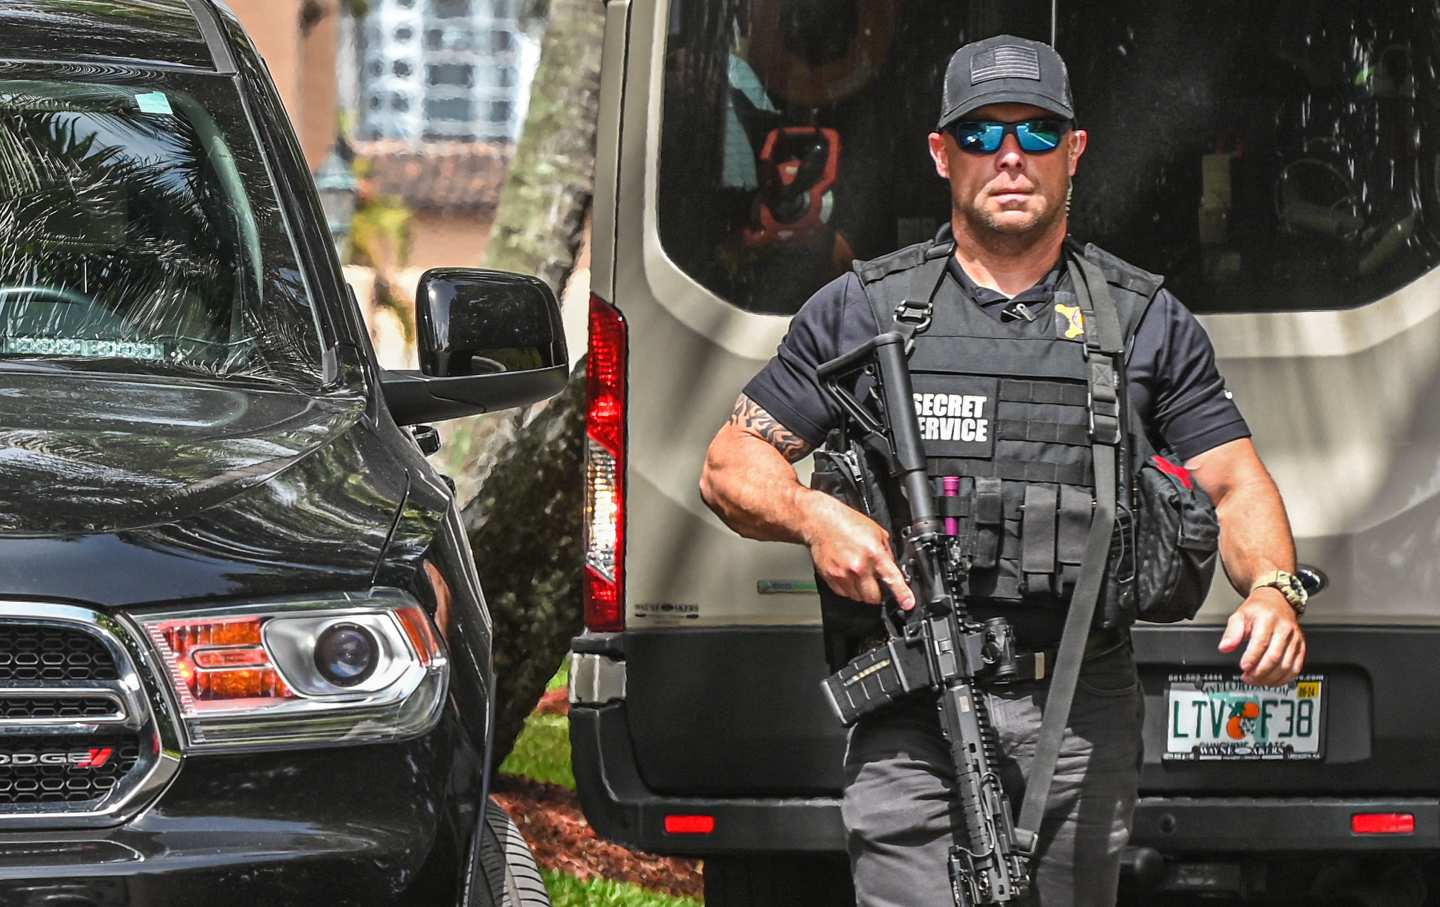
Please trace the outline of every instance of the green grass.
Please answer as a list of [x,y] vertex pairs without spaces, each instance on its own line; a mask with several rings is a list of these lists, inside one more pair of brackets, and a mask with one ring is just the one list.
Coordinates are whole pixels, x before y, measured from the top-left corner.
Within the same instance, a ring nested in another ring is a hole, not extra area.
[[562,662],[560,667],[552,678],[547,684],[546,689],[547,692],[568,686],[568,669],[570,660],[567,656]]
[[[499,769],[502,773],[559,784],[573,790],[575,783],[571,767],[567,717],[559,715],[530,715],[512,752]],[[554,907],[703,907],[703,901],[654,892],[635,885],[603,879],[582,881],[572,876],[546,869],[542,873]],[[547,691],[564,687],[568,680],[568,661],[549,683]]]
[[678,897],[651,891],[634,885],[601,879],[583,881],[571,876],[549,870],[541,870],[550,894],[553,907],[703,907],[703,902],[692,898]]
[[568,732],[568,717],[560,715],[532,715],[525,721],[525,726],[512,751],[499,768],[501,773],[523,777],[536,781],[558,784],[573,790],[576,786],[571,766],[571,756]]
[[[572,770],[567,717],[559,715],[530,715],[512,751],[500,768],[501,773],[519,776],[538,781],[558,784],[574,791],[575,782]],[[547,691],[565,687],[568,682],[568,659],[547,685]]]

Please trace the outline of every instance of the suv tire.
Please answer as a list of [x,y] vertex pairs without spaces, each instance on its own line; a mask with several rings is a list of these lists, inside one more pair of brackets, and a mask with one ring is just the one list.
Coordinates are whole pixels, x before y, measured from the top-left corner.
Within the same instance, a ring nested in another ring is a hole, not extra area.
[[548,892],[532,852],[513,821],[501,806],[492,800],[487,800],[484,817],[476,833],[476,846],[471,846],[460,907],[551,907]]
[[848,863],[844,857],[831,854],[778,855],[751,855],[728,857],[706,857],[703,868],[705,907],[826,907],[855,903]]

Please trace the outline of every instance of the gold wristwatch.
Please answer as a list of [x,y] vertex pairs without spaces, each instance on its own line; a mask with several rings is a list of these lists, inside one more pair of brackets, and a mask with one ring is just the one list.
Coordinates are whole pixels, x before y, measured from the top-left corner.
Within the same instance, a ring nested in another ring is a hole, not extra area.
[[1308,598],[1308,594],[1303,584],[1297,576],[1282,570],[1276,570],[1256,578],[1251,588],[1251,593],[1263,587],[1274,587],[1280,591],[1294,610],[1298,618],[1304,614]]

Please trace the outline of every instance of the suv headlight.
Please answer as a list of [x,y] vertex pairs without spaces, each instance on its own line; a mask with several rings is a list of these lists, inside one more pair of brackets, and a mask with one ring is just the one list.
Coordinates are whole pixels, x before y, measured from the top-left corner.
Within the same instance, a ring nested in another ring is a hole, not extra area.
[[190,751],[277,748],[395,740],[421,735],[435,726],[443,707],[448,679],[448,658],[429,616],[413,597],[396,589],[376,589],[366,593],[328,595],[218,607],[177,609],[131,614],[152,647],[159,672],[168,678]]

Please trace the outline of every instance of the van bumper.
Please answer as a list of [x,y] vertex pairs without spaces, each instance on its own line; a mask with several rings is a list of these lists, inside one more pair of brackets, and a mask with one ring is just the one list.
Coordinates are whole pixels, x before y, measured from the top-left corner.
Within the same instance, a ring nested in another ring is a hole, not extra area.
[[[624,701],[598,706],[571,705],[570,718],[572,759],[581,806],[588,822],[600,836],[632,848],[656,853],[700,856],[719,853],[843,851],[846,846],[838,799],[831,797],[782,798],[717,798],[660,796],[647,788],[638,771],[625,714]],[[706,834],[676,834],[665,831],[665,818],[674,815],[714,817],[714,830]]]
[[[1142,797],[1137,806],[1130,843],[1170,853],[1276,852],[1355,851],[1440,850],[1440,800],[1432,798],[1222,798]],[[1377,813],[1413,815],[1415,832],[1407,834],[1357,834],[1352,831],[1352,816]]]
[[[648,789],[638,771],[626,723],[624,701],[597,706],[572,705],[570,723],[573,764],[582,808],[591,826],[603,837],[632,848],[655,853],[700,856],[710,854],[756,852],[844,852],[845,836],[838,798],[718,798],[662,796]],[[1270,852],[1349,852],[1440,851],[1440,798],[1279,798],[1142,796],[1136,808],[1131,844],[1171,854],[1211,854]],[[1413,834],[1357,834],[1352,831],[1352,816],[1362,813],[1396,813],[1414,816]],[[665,818],[673,815],[713,817],[715,830],[707,834],[677,834],[666,832]]]

